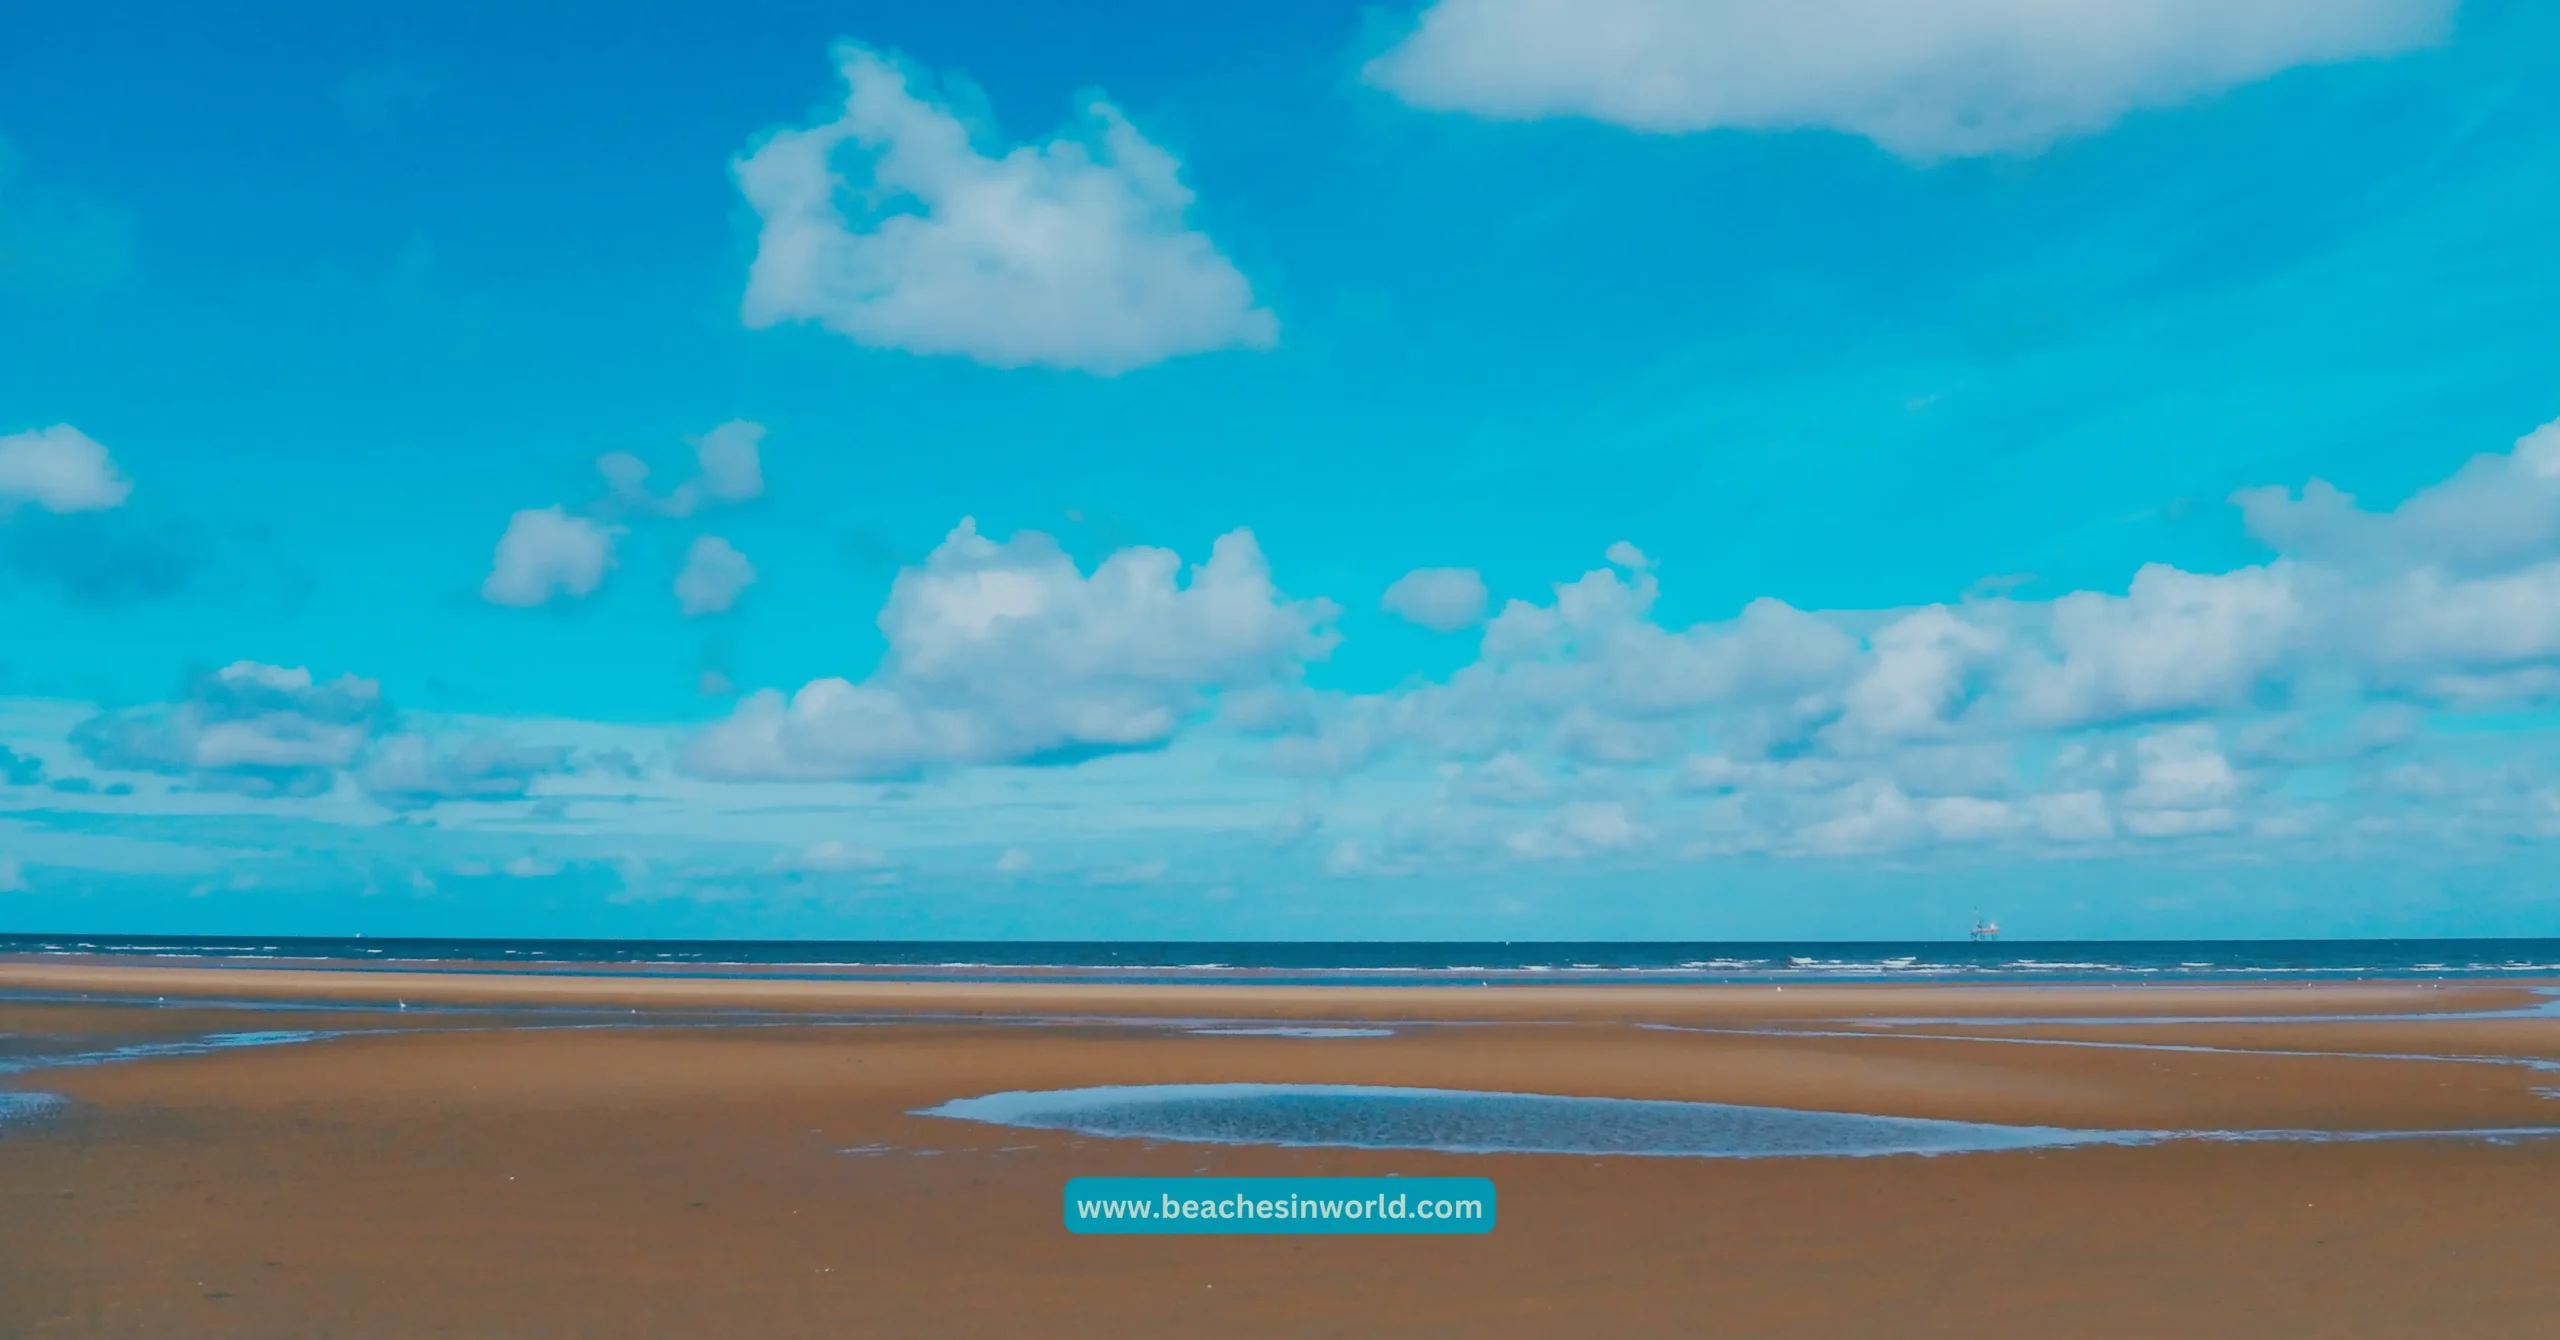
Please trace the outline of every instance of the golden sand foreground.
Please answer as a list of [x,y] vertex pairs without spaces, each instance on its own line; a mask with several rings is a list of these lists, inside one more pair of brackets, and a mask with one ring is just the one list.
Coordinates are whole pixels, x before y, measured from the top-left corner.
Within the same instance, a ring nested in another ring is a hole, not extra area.
[[[1645,1097],[2112,1129],[2435,1130],[2560,1124],[2549,1076],[2500,1058],[2560,1058],[2560,1019],[2457,1017],[2530,1002],[2524,991],[2399,985],[2200,989],[1742,988],[1383,989],[793,982],[177,969],[0,963],[0,1033],[116,1039],[258,1029],[380,1030],[309,1043],[28,1073],[14,1082],[75,1100],[61,1120],[0,1138],[0,1335],[33,1337],[1606,1336],[2550,1336],[2560,1303],[2560,1141],[2204,1142],[1914,1158],[1725,1160],[1252,1148],[1097,1139],[912,1116],[916,1108],[994,1090],[1160,1082],[1366,1083]],[[1501,1226],[1485,1237],[1076,1237],[1061,1227],[1060,1188],[1071,1175],[1486,1175],[1501,1187]],[[1393,1021],[1392,1036],[1330,1039],[1195,1034],[1206,1018]],[[186,1001],[351,1002],[329,1013]]]

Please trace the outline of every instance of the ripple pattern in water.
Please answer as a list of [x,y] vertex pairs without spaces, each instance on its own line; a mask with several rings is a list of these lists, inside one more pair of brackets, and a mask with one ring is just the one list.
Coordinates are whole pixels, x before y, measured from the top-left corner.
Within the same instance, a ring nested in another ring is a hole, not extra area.
[[1208,1143],[1408,1149],[1454,1152],[1716,1157],[1861,1156],[1989,1151],[2139,1141],[2134,1133],[1991,1124],[1709,1103],[1376,1086],[1204,1084],[1103,1087],[1048,1091],[1014,1091],[956,1100],[917,1113],[1017,1127],[1067,1130],[1089,1135]]

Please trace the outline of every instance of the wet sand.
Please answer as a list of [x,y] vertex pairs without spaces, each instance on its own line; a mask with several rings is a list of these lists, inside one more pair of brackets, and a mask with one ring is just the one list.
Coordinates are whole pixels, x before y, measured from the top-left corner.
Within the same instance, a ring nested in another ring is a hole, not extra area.
[[[0,1335],[36,1337],[1389,1336],[2545,1336],[2560,1299],[2560,1141],[2150,1145],[1915,1158],[1720,1160],[1154,1145],[911,1116],[915,1108],[992,1090],[1158,1082],[1370,1083],[1665,1098],[2099,1128],[2411,1130],[2560,1124],[2559,1075],[2509,1063],[2334,1054],[2388,1052],[2560,1059],[2560,1019],[2443,1017],[2531,1003],[2523,990],[2382,984],[2262,988],[1317,988],[841,983],[169,968],[0,963],[0,1032],[102,1040],[293,1028],[385,1030],[304,1044],[27,1073],[0,1082],[75,1100],[58,1122],[0,1136]],[[1502,1188],[1501,1227],[1474,1238],[1086,1238],[1062,1230],[1058,1193],[1071,1175],[1487,1175]],[[1392,1037],[1323,1039],[1192,1034],[1197,1020],[1402,1021]],[[2329,1016],[2433,1015],[2417,1020],[2129,1024],[2150,1016]],[[2106,1048],[2018,1044],[2009,1037],[2130,1043]]]

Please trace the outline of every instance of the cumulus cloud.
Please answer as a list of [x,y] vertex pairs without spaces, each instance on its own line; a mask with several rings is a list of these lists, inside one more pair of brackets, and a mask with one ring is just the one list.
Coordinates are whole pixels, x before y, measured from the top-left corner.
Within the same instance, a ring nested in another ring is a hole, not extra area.
[[883,777],[941,764],[1059,760],[1162,743],[1214,690],[1255,688],[1289,680],[1333,645],[1331,602],[1291,600],[1280,592],[1250,531],[1231,531],[1184,580],[1179,556],[1168,550],[1139,546],[1116,551],[1087,576],[1049,537],[1026,531],[999,545],[965,519],[920,566],[901,571],[878,621],[889,647],[881,668],[868,680],[820,679],[787,696],[771,689],[748,696],[730,717],[693,741],[688,766],[704,776],[739,778]]
[[760,447],[767,431],[762,424],[747,420],[730,420],[687,442],[695,452],[696,472],[663,498],[652,493],[646,484],[651,468],[635,454],[614,451],[598,458],[596,464],[613,500],[629,507],[673,517],[687,517],[709,505],[742,503],[764,495]]
[[738,502],[761,496],[764,489],[759,452],[766,429],[753,421],[734,420],[725,422],[699,438],[693,439],[699,473],[692,485],[702,497],[721,502]]
[[305,669],[241,661],[192,679],[179,700],[97,713],[71,731],[71,744],[98,769],[179,777],[195,788],[265,798],[308,798],[330,793],[345,775],[366,797],[391,810],[414,810],[454,800],[497,801],[523,799],[535,778],[567,768],[568,749],[512,743],[469,735],[405,729],[375,681],[344,674],[323,681]]
[[685,615],[698,616],[727,612],[756,576],[755,569],[746,557],[719,536],[699,536],[689,550],[686,563],[674,581],[674,592]]
[[1841,716],[1826,730],[1836,741],[1856,750],[1943,734],[1952,729],[1952,721],[1979,687],[1977,679],[2007,644],[2001,631],[1972,624],[1943,606],[1930,606],[1889,623],[1869,638],[1869,657],[1860,674],[1843,689]]
[[620,529],[571,515],[559,506],[516,511],[496,548],[491,571],[482,585],[482,596],[493,603],[521,608],[540,606],[562,595],[579,599],[595,592],[614,563],[613,546]]
[[[1801,730],[1803,713],[1835,698],[1858,659],[1857,639],[1828,622],[1774,600],[1756,600],[1733,619],[1669,631],[1649,617],[1660,588],[1651,571],[1602,568],[1554,588],[1551,603],[1511,600],[1485,627],[1478,659],[1441,684],[1356,704],[1346,728],[1376,740],[1418,740],[1439,753],[1490,756],[1503,750],[1548,751],[1596,762],[1619,763],[1674,757],[1686,738],[1682,723],[1711,708],[1732,708],[1760,720],[1757,728],[1784,733]],[[1360,750],[1341,755],[1345,764],[1360,762]]]
[[2448,29],[2456,0],[1799,0],[1438,0],[1423,12],[1410,35],[1366,66],[1368,79],[1416,106],[1513,119],[1576,115],[1652,132],[1825,128],[1863,136],[1914,160],[2035,151],[2062,137],[2100,130],[2135,109],[2172,106],[2296,66],[2391,54],[2438,40]]
[[2316,478],[2298,492],[2278,486],[2245,489],[2234,495],[2250,533],[2278,550],[2310,561],[2360,568],[2405,569],[2436,567],[2459,573],[2498,571],[2560,554],[2560,420],[2519,438],[2508,452],[2476,455],[2449,478],[2421,490],[2386,513],[2363,511],[2351,496]]
[[741,313],[750,328],[810,320],[865,345],[964,356],[998,367],[1036,365],[1112,374],[1188,353],[1274,344],[1278,327],[1270,313],[1255,306],[1246,278],[1185,216],[1194,199],[1173,156],[1144,137],[1113,105],[1097,99],[1086,104],[1084,124],[1047,142],[988,155],[953,111],[918,90],[922,76],[869,49],[847,44],[835,52],[848,95],[833,121],[770,133],[733,164],[734,176],[762,224]]
[[566,769],[569,750],[559,747],[512,744],[477,737],[442,743],[414,732],[386,736],[371,748],[356,777],[367,797],[394,811],[420,809],[451,801],[507,801],[525,798],[536,778]]
[[1488,598],[1487,587],[1476,570],[1463,568],[1430,568],[1411,571],[1390,585],[1382,596],[1381,607],[1421,626],[1445,633],[1481,623]]
[[264,796],[312,796],[330,790],[339,771],[352,763],[387,717],[377,682],[348,675],[317,682],[308,670],[241,661],[195,679],[183,701],[99,714],[78,726],[70,738],[79,751],[100,768],[187,777],[196,787]]
[[2098,841],[2114,836],[2115,826],[2105,795],[2095,790],[2079,790],[2037,796],[2027,802],[2028,811],[2046,838],[2064,843]]
[[2126,804],[2143,809],[2199,811],[2213,809],[2235,799],[2241,782],[2219,747],[2218,731],[2209,723],[2194,723],[2149,733],[2137,740],[2135,784],[2122,796]]
[[131,491],[130,481],[119,471],[106,448],[69,424],[0,436],[0,515],[21,504],[31,504],[48,512],[65,513],[107,510],[123,505]]
[[1868,777],[1824,798],[1816,814],[1778,842],[1778,850],[1815,855],[1844,855],[1883,852],[1932,843],[1967,843],[1985,841],[2010,833],[2017,819],[2016,807],[2003,800],[1965,796],[1915,798],[1889,780]]
[[2077,591],[2054,601],[2049,615],[2054,659],[2033,660],[2020,669],[2019,708],[2031,720],[2054,725],[2233,705],[2297,649],[2308,618],[2295,588],[2296,571],[2281,563],[2215,575],[2194,574],[2154,563],[2140,568],[2125,596]]
[[1454,778],[1454,789],[1466,797],[1500,804],[1531,804],[1546,800],[1555,791],[1555,785],[1537,765],[1519,753],[1506,751],[1470,769],[1459,769]]
[[[1729,618],[1670,628],[1654,617],[1660,591],[1653,563],[1630,549],[1539,600],[1512,600],[1485,625],[1477,658],[1439,681],[1371,695],[1301,694],[1295,712],[1253,714],[1272,735],[1267,762],[1281,772],[1371,786],[1418,763],[1436,768],[1439,786],[1409,788],[1384,822],[1439,859],[1558,858],[1613,853],[1872,853],[1966,845],[2157,843],[2298,838],[2334,821],[2325,809],[2285,798],[2285,777],[2315,767],[2374,779],[2440,740],[2430,714],[2560,705],[2560,427],[2545,427],[2391,508],[2368,510],[2319,486],[2238,494],[2247,522],[2278,556],[2222,573],[2146,565],[2119,591],[2079,591],[2042,601],[1995,595],[1905,610],[1804,611],[1764,598]],[[2532,797],[2560,790],[2538,781],[2431,793],[2476,813],[2483,832],[2537,833],[2552,820]],[[1590,815],[1627,816],[1625,843],[1596,842]],[[1384,849],[1376,836],[1335,834],[1365,856]],[[2366,799],[2414,792],[2371,784]],[[2393,773],[2438,780],[2441,768]]]
[[1642,830],[1623,803],[1611,801],[1574,802],[1560,807],[1537,826],[1512,831],[1504,838],[1504,846],[1515,857],[1534,860],[1583,856],[1632,846],[1642,837]]

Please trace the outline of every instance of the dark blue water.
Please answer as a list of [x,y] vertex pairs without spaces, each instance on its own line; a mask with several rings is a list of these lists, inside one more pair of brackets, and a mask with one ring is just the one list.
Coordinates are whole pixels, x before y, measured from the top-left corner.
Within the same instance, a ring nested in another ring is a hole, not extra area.
[[0,956],[85,954],[239,962],[320,961],[340,966],[407,969],[567,968],[619,973],[902,980],[1034,980],[1064,976],[1142,982],[1374,983],[1432,985],[1643,980],[1712,983],[1958,979],[1996,982],[2290,980],[2363,978],[2482,979],[2560,975],[2560,939],[1944,942],[1217,942],[563,940],[178,937],[108,935],[0,935]]

